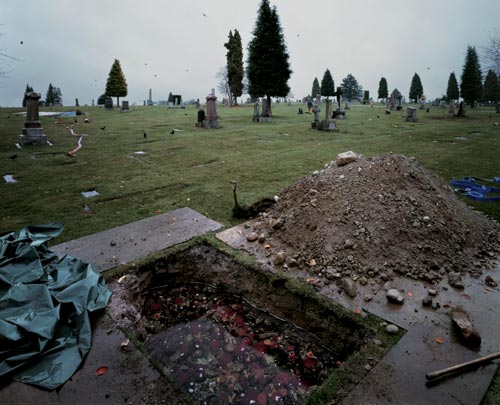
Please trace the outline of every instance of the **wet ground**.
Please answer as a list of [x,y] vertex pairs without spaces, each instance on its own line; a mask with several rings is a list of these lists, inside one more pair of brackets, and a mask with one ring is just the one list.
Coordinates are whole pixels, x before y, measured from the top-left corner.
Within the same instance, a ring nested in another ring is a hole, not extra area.
[[[268,238],[265,243],[249,242],[247,236],[253,228],[254,220],[218,233],[217,237],[234,248],[245,251],[255,257],[258,263],[270,271],[281,270],[314,286],[322,294],[353,312],[368,312],[404,329],[405,336],[346,398],[343,404],[372,403],[376,404],[395,403],[478,404],[483,397],[497,368],[495,363],[477,370],[466,373],[433,386],[427,386],[424,374],[498,351],[498,338],[500,331],[497,312],[500,305],[500,288],[486,285],[485,278],[488,274],[495,280],[500,280],[500,265],[483,273],[478,279],[463,275],[464,289],[455,289],[445,279],[434,285],[398,276],[382,285],[370,281],[365,285],[357,284],[355,297],[347,295],[341,283],[325,281],[321,276],[311,277],[310,272],[294,267],[275,266],[273,262],[277,252],[285,249],[275,240]],[[457,305],[463,307],[470,315],[482,338],[481,347],[475,351],[465,348],[452,328],[450,310]],[[397,288],[404,296],[404,305],[388,303],[385,292],[390,288]],[[436,290],[431,291],[435,309],[422,306],[422,300],[429,295],[429,290]]]
[[[431,286],[407,279],[396,279],[386,285],[371,285],[359,286],[355,297],[351,298],[335,283],[323,284],[311,279],[310,274],[299,269],[279,269],[312,285],[322,294],[360,316],[368,311],[404,329],[405,336],[383,358],[360,378],[357,385],[344,399],[345,404],[367,403],[376,404],[397,403],[478,404],[486,391],[497,367],[495,363],[445,380],[434,386],[426,386],[425,373],[446,367],[496,351],[500,327],[496,313],[500,303],[500,288],[485,285],[484,276],[489,273],[496,281],[500,280],[500,266],[477,279],[464,278],[465,289],[457,290],[449,286],[446,281],[432,287],[437,293],[433,300],[440,303],[437,309],[423,307],[421,302],[428,294]],[[48,392],[24,384],[3,382],[0,392],[0,404],[76,403],[182,404],[190,401],[174,384],[168,382],[123,333],[118,330],[116,320],[111,320],[108,315],[101,315],[93,332],[93,346],[81,368],[61,389]],[[163,221],[144,222],[142,230],[136,223],[99,234],[99,244],[94,244],[92,235],[85,240],[75,241],[56,247],[56,251],[97,260],[97,267],[101,271],[183,241],[200,234],[217,229],[219,225],[195,212],[183,209],[162,215]],[[266,362],[262,352],[268,350],[267,346],[281,345],[298,356],[303,366],[311,349],[306,347],[295,350],[296,343],[290,341],[280,342],[277,335],[265,336],[266,331],[257,331],[254,345],[241,346],[232,334],[219,329],[219,336],[208,334],[209,341],[194,342],[179,325],[179,330],[169,331],[165,329],[144,345],[161,368],[166,351],[159,349],[164,342],[172,342],[172,336],[190,339],[190,344],[229,345],[229,349],[250,348],[254,351],[249,372],[242,363],[241,372],[252,378],[265,368]],[[220,233],[218,237],[231,246],[255,255],[262,268],[275,275],[277,268],[271,263],[269,253],[280,246],[265,247],[257,242],[247,242],[246,237],[247,227],[243,224]],[[457,304],[463,306],[470,314],[483,339],[480,349],[475,352],[465,348],[452,331],[449,313],[451,307]],[[244,324],[257,329],[257,321],[234,317],[238,303],[222,301],[217,304],[225,310],[213,316],[225,317],[231,329],[242,329]],[[300,389],[298,377],[283,376],[276,371],[284,385],[276,386],[276,397],[293,396]],[[390,287],[398,288],[405,295],[405,303],[401,306],[387,303],[384,290]],[[259,391],[242,387],[240,393],[248,394],[249,403],[259,403]],[[219,352],[218,367],[238,363]],[[182,356],[178,346],[172,345],[168,358]],[[147,235],[143,244],[136,244],[137,238],[130,233],[132,229],[139,235]],[[148,315],[154,319],[156,300],[151,298]],[[212,321],[204,316],[195,328],[205,328]],[[172,298],[193,299],[188,293]],[[207,365],[199,364],[198,371],[203,374]],[[199,356],[192,359],[197,362],[207,356]],[[192,323],[182,326],[191,331]],[[198,261],[204,256],[201,251]],[[279,296],[270,299],[281,300]],[[209,327],[211,333],[216,329]]]

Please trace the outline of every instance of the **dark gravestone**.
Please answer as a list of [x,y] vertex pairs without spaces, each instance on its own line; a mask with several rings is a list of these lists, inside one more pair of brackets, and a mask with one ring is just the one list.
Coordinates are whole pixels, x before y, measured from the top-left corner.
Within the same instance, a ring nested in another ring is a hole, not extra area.
[[129,102],[127,101],[122,101],[122,105],[120,111],[121,112],[127,112],[131,111],[129,109]]
[[113,101],[111,97],[106,97],[105,100],[104,104],[104,108],[107,110],[112,110],[113,108]]
[[197,114],[197,121],[196,126],[198,127],[202,127],[204,122],[205,118],[206,115],[204,110],[202,109],[200,109]]
[[465,117],[465,112],[464,103],[462,100],[459,105],[459,109],[456,115],[456,117]]
[[304,115],[302,114],[304,113],[302,108],[299,108],[298,110],[298,114],[300,115]]
[[407,112],[406,121],[411,122],[416,122],[417,120],[417,109],[413,107],[407,107]]
[[78,107],[79,107],[79,101],[77,97],[75,100],[75,106]]

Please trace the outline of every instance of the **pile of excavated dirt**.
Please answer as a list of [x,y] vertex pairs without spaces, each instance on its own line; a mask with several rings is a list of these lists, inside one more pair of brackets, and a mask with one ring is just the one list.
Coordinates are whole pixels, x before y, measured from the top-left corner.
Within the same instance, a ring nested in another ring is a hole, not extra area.
[[412,158],[393,154],[387,154],[369,159],[359,155],[357,161],[338,167],[334,160],[322,170],[304,178],[284,191],[280,196],[280,200],[267,212],[266,231],[285,246],[288,265],[304,265],[312,273],[323,272],[328,275],[390,279],[397,273],[413,279],[435,282],[452,273],[469,273],[476,278],[498,256],[500,243],[500,228],[497,223],[474,211],[458,198],[444,182],[427,171]]

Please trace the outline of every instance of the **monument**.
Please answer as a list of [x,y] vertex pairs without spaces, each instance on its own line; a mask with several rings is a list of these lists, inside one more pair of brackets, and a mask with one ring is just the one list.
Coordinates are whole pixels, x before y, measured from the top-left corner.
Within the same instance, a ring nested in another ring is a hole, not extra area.
[[321,97],[319,93],[316,97],[316,102],[313,109],[314,117],[314,121],[311,122],[311,128],[314,129],[319,129],[320,123],[320,111],[321,113],[320,103]]
[[252,122],[259,122],[260,118],[260,110],[259,103],[257,102],[255,102],[254,107],[254,113],[252,118]]
[[48,143],[47,137],[43,132],[39,118],[39,100],[41,96],[40,93],[33,92],[25,93],[27,110],[26,117],[26,121],[19,137],[19,143],[21,146],[30,144],[35,145],[39,145]]
[[129,109],[129,102],[127,101],[122,101],[122,105],[120,111],[121,112],[127,112],[131,111]]
[[152,90],[150,87],[149,92],[149,97],[147,101],[147,106],[153,106],[152,95]]
[[328,99],[326,100],[325,113],[325,119],[320,122],[317,129],[319,130],[326,131],[338,131],[335,122],[331,117],[332,116],[331,105],[332,101]]
[[106,97],[104,101],[104,108],[107,110],[112,110],[113,108],[113,101],[111,97]]
[[449,110],[448,113],[448,117],[455,117],[455,104],[454,100],[450,100]]
[[259,122],[264,123],[266,123],[271,122],[271,118],[270,107],[268,101],[266,97],[262,98],[262,111],[261,116]]
[[417,120],[417,109],[413,107],[407,107],[407,112],[406,121],[409,122],[416,122]]
[[210,94],[206,97],[206,101],[207,111],[205,115],[204,110],[198,110],[198,119],[195,127],[202,127],[207,129],[210,128],[219,128],[219,117],[216,110],[216,102],[217,98],[215,95],[215,89],[212,89]]
[[346,113],[345,111],[341,109],[341,96],[343,93],[341,87],[337,87],[336,93],[337,103],[337,108],[336,110],[332,112],[331,118],[336,119],[345,119],[346,117]]

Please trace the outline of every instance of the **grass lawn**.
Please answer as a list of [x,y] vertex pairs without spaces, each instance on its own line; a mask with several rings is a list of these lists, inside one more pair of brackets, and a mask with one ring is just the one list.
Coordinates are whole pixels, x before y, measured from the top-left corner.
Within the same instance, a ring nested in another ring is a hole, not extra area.
[[[222,128],[209,130],[194,128],[198,110],[191,106],[185,109],[168,109],[164,107],[132,107],[132,112],[106,111],[98,107],[80,107],[92,121],[83,124],[84,116],[79,116],[73,130],[78,134],[87,134],[75,158],[66,153],[76,147],[77,140],[65,127],[73,122],[73,118],[65,118],[68,124],[54,124],[54,118],[41,117],[42,126],[53,146],[26,146],[19,150],[14,146],[26,118],[13,114],[24,109],[0,108],[0,175],[11,174],[18,182],[14,184],[0,183],[1,207],[0,232],[12,231],[28,224],[62,222],[66,229],[56,242],[65,241],[181,207],[188,206],[229,227],[239,221],[232,218],[233,197],[229,181],[237,180],[239,203],[249,204],[259,199],[277,194],[286,187],[332,160],[342,151],[352,150],[370,157],[385,152],[399,153],[416,157],[426,168],[447,180],[467,176],[490,178],[500,175],[500,125],[500,115],[486,109],[467,110],[468,118],[448,119],[446,109],[418,110],[418,123],[405,122],[403,111],[386,115],[384,106],[353,105],[347,113],[347,120],[336,121],[341,132],[329,133],[310,129],[311,114],[297,115],[299,105],[274,104],[272,124],[255,124],[251,122],[252,106],[218,107]],[[500,203],[477,203],[469,201],[479,209],[500,220]],[[81,192],[94,189],[100,193],[98,197],[84,198]],[[96,214],[83,211],[87,204]],[[18,154],[14,161],[7,157]],[[58,108],[67,112],[71,107]]]

